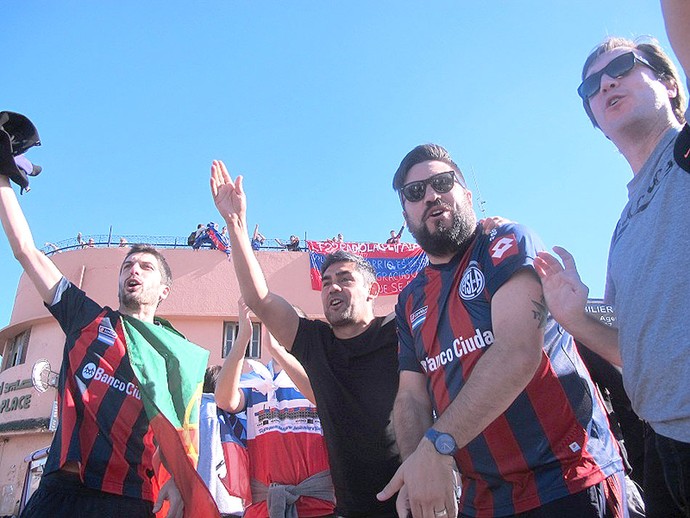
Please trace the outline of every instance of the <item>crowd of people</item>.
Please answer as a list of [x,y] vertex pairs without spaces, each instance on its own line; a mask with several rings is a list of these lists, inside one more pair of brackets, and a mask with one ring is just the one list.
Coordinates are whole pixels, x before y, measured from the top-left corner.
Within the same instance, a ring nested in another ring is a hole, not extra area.
[[[672,61],[655,40],[635,41],[610,37],[586,58],[578,91],[588,118],[628,161],[632,171],[628,197],[610,244],[605,301],[617,309],[616,327],[608,326],[586,313],[587,287],[580,281],[573,257],[563,248],[548,252],[534,231],[518,223],[495,217],[478,223],[464,175],[445,148],[434,143],[417,146],[404,156],[391,181],[410,233],[430,262],[401,292],[393,315],[374,316],[380,289],[373,266],[360,256],[339,249],[321,264],[323,320],[309,318],[268,286],[254,251],[267,240],[256,227],[250,236],[245,218],[249,200],[240,176],[233,178],[221,160],[211,165],[211,195],[226,228],[201,224],[194,233],[194,247],[206,237],[226,243],[241,292],[239,332],[222,368],[212,370],[216,383],[206,385],[204,446],[217,446],[199,466],[218,500],[208,475],[219,464],[214,417],[246,415],[234,431],[247,451],[249,481],[224,511],[228,515],[446,518],[465,517],[690,517],[690,365],[688,324],[690,283],[685,267],[690,237],[690,128],[685,120],[686,99],[681,78]],[[94,371],[142,390],[156,384],[131,361],[133,327],[151,325],[151,344],[180,340],[179,333],[154,314],[171,289],[172,275],[163,255],[151,247],[131,246],[119,271],[119,308],[102,307],[65,278],[52,261],[37,250],[4,166],[0,180],[0,218],[13,252],[67,336],[59,383],[60,421],[40,483],[22,516],[150,516],[167,504],[167,517],[220,516],[211,494],[188,481],[184,473],[189,461],[156,451],[167,439],[141,398],[123,396],[119,384],[91,384]],[[643,421],[641,492],[631,480],[619,424],[599,393],[610,382]],[[669,39],[686,74],[690,69],[690,1],[661,0]],[[251,335],[251,311],[272,335],[269,350],[276,363],[251,365],[252,373],[243,375],[245,350]],[[300,250],[300,239],[293,235],[288,242],[275,241],[287,250]],[[159,463],[172,475],[161,487],[156,486]],[[13,143],[5,130],[0,131],[0,153]],[[398,243],[403,230],[391,230],[388,242]],[[236,466],[225,456],[226,479]]]

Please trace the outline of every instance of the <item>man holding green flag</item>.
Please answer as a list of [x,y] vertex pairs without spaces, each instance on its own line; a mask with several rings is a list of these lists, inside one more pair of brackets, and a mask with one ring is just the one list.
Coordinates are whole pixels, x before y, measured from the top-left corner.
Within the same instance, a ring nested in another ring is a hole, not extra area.
[[[220,516],[212,498],[195,470],[198,442],[199,400],[209,352],[185,340],[165,320],[154,318],[157,307],[169,295],[172,278],[169,267],[163,256],[154,248],[135,246],[128,251],[119,272],[119,309],[103,308],[66,279],[52,261],[36,248],[29,227],[7,176],[0,174],[0,219],[14,254],[65,333],[66,340],[58,387],[59,422],[40,484],[21,517],[151,517],[168,502],[168,518]],[[155,475],[154,460],[159,455],[171,477],[161,488]]]

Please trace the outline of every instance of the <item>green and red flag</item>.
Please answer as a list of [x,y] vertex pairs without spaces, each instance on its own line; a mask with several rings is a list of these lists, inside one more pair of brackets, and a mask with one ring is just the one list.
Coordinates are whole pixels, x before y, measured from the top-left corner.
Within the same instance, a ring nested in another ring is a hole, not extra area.
[[156,324],[147,323],[132,317],[122,316],[129,360],[138,381],[143,404],[167,470],[172,475],[184,502],[184,516],[220,517],[216,504],[196,470],[198,458],[199,406],[203,385],[203,379],[209,356],[208,351],[188,341],[165,320],[157,317]]

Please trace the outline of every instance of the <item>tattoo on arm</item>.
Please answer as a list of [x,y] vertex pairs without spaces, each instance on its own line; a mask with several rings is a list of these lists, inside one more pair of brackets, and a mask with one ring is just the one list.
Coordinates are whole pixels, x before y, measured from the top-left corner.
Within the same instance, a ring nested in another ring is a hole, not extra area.
[[534,304],[533,315],[534,319],[538,321],[538,328],[544,328],[546,325],[548,311],[544,297],[542,296],[541,300],[539,301],[532,300],[533,306]]

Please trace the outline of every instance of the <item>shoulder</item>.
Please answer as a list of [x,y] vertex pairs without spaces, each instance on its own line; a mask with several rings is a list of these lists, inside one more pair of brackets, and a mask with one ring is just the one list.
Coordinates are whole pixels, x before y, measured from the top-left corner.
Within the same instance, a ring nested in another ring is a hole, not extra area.
[[426,267],[417,273],[417,274],[401,291],[398,297],[398,304],[410,297],[414,293],[419,290],[427,283],[428,278],[427,273],[429,266]]
[[386,316],[376,317],[374,324],[375,328],[374,334],[371,338],[371,340],[388,342],[393,341],[397,344],[397,333],[395,313],[391,313]]
[[114,311],[107,307],[104,308],[87,296],[85,292],[63,277],[57,289],[54,300],[52,304],[45,304],[49,311],[57,318],[63,317],[68,317],[76,313],[87,313],[94,316],[105,309],[108,313]]
[[327,332],[332,334],[332,329],[330,325],[320,320],[300,317],[299,324],[299,330],[302,331],[303,330],[307,332]]
[[478,238],[475,254],[488,254],[492,259],[495,265],[496,260],[502,260],[503,258],[518,254],[524,254],[531,255],[545,248],[539,236],[530,228],[524,225],[517,223],[509,223],[500,226],[493,230],[489,235],[481,234]]
[[489,241],[493,241],[504,236],[515,236],[519,238],[524,237],[536,237],[537,235],[530,227],[516,222],[510,222],[497,227],[488,235],[482,234],[482,236]]
[[306,349],[311,349],[316,346],[329,343],[335,338],[331,327],[326,323],[319,320],[314,320],[306,318],[300,317],[297,333],[291,351],[294,355],[301,358]]

